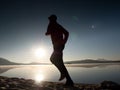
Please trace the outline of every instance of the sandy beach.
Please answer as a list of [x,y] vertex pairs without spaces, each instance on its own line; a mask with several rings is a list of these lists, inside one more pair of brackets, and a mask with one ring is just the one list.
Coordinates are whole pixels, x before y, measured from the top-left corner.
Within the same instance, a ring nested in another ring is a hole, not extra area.
[[118,90],[120,89],[120,85],[114,82],[110,81],[104,81],[98,84],[91,84],[75,83],[74,87],[64,86],[64,83],[56,82],[44,81],[37,83],[33,80],[31,79],[18,78],[14,77],[10,78],[2,76],[0,76],[0,90]]

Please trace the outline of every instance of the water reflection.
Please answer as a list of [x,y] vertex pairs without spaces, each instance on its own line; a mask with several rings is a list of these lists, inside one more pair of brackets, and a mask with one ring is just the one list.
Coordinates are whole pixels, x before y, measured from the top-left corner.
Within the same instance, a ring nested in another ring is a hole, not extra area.
[[1,74],[8,71],[8,70],[13,69],[19,67],[17,66],[13,65],[15,66],[11,65],[13,66],[10,65],[8,66],[0,66],[0,74]]
[[[120,65],[119,64],[115,65],[117,64],[105,64],[107,65],[100,64],[102,65],[98,64],[94,65],[90,64],[80,64],[78,65],[66,65],[68,66],[67,68],[70,73],[71,76],[75,83],[98,83],[104,80],[109,80],[114,81],[118,83],[120,83],[120,71],[119,73],[120,69]],[[30,79],[32,79],[36,81],[36,83],[40,83],[42,81],[51,81],[58,82],[59,75],[60,75],[57,69],[52,65],[21,65],[17,66],[0,66],[0,76],[15,77]]]
[[44,75],[40,74],[38,74],[36,75],[34,81],[35,79],[36,83],[39,83],[44,80]]
[[43,72],[44,68],[39,66],[37,67],[35,69],[35,67],[32,69],[33,73],[34,81],[35,79],[36,83],[39,83],[45,79],[44,70]]

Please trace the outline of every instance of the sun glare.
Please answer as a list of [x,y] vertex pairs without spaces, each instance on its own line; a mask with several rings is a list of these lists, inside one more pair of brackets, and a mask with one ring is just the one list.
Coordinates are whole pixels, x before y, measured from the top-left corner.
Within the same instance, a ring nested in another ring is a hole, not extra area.
[[44,48],[39,48],[34,51],[35,56],[39,57],[40,58],[44,57],[46,53],[46,52]]
[[35,80],[38,84],[39,83],[44,80],[44,76],[40,74],[39,74],[35,76]]

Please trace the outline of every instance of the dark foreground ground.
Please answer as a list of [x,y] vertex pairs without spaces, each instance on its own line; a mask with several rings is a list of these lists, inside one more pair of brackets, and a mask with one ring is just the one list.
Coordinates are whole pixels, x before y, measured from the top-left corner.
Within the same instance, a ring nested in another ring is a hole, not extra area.
[[98,84],[75,84],[74,87],[63,86],[65,85],[63,83],[53,82],[49,82],[45,81],[38,83],[40,84],[36,83],[35,82],[35,81],[31,79],[17,78],[11,78],[0,76],[0,90],[120,90],[120,85],[114,82],[110,81],[104,81]]

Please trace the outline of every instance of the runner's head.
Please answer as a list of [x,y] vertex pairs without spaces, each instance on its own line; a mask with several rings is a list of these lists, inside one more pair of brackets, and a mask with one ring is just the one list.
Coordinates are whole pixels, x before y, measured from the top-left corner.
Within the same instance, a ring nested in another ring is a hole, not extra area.
[[57,16],[53,14],[54,15],[51,15],[47,18],[51,21],[56,21],[57,20]]

